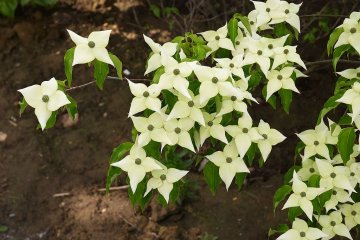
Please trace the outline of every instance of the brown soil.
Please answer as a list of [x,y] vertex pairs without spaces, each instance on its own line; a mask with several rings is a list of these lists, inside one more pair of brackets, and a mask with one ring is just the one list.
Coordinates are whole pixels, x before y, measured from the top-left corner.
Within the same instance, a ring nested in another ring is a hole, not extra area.
[[[63,54],[72,44],[64,29],[72,29],[84,36],[95,29],[112,28],[114,32],[109,45],[111,50],[123,60],[125,68],[130,70],[132,79],[141,77],[144,70],[146,55],[149,51],[142,39],[143,32],[160,41],[167,41],[172,35],[165,22],[156,18],[136,1],[117,1],[116,7],[104,5],[104,1],[79,1],[67,1],[72,7],[64,4],[52,10],[21,9],[15,21],[0,20],[0,132],[7,134],[6,140],[0,143],[0,224],[9,227],[8,233],[0,233],[0,239],[156,239],[196,239],[206,232],[222,239],[241,239],[250,240],[267,239],[267,230],[286,220],[279,210],[274,217],[272,206],[272,196],[282,181],[282,174],[292,163],[292,157],[297,140],[294,133],[313,126],[320,108],[332,91],[335,77],[330,67],[320,72],[312,72],[310,78],[300,80],[299,85],[301,95],[295,95],[290,116],[279,109],[275,111],[265,104],[257,105],[253,114],[257,120],[262,118],[288,136],[288,140],[275,147],[266,165],[261,171],[255,170],[240,193],[234,186],[227,193],[223,185],[213,197],[199,173],[192,173],[191,178],[199,182],[198,191],[194,192],[196,197],[186,200],[181,208],[172,206],[166,210],[153,203],[143,213],[131,207],[125,190],[114,191],[108,197],[97,190],[104,187],[109,158],[112,150],[117,144],[130,138],[130,121],[126,118],[131,98],[127,83],[113,80],[107,81],[103,92],[91,86],[72,93],[79,105],[80,119],[76,125],[64,129],[60,118],[54,129],[42,132],[34,129],[37,123],[33,112],[29,109],[19,118],[17,103],[21,96],[15,90],[55,77],[64,79],[63,66]],[[91,70],[82,66],[75,68],[74,86],[92,80]],[[144,25],[137,25],[134,19],[133,9],[137,10],[137,16]],[[71,195],[53,198],[53,194],[66,192]],[[312,48],[299,44],[304,56],[310,55],[303,50]],[[326,49],[322,42],[317,48]]]

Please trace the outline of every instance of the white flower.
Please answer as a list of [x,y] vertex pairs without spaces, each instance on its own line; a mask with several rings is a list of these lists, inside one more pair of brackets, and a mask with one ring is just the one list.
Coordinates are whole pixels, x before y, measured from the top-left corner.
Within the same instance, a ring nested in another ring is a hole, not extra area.
[[316,228],[308,227],[307,223],[304,220],[297,218],[293,221],[292,225],[292,229],[289,230],[277,238],[277,240],[314,240],[328,236],[320,230]]
[[308,181],[311,176],[319,173],[318,170],[317,166],[315,162],[316,161],[310,160],[312,159],[307,159],[303,158],[302,161],[302,167],[297,173],[301,180],[304,181]]
[[327,189],[326,190],[334,189],[333,188],[335,187],[347,190],[350,192],[355,192],[355,191],[348,178],[349,171],[348,167],[342,166],[332,166],[331,163],[326,160],[324,160],[316,159],[316,162],[319,172],[321,176],[320,182],[320,186]]
[[161,106],[161,102],[159,98],[158,97],[160,94],[160,90],[157,84],[153,84],[148,87],[144,84],[140,83],[136,84],[131,82],[132,81],[128,81],[131,93],[135,96],[132,101],[131,104],[129,112],[129,116],[133,116],[133,115],[143,111],[146,109],[148,109],[152,110],[156,112],[160,112]]
[[272,69],[274,69],[280,65],[290,62],[296,63],[305,69],[306,69],[306,67],[300,56],[296,51],[296,46],[287,46],[283,47],[275,48],[274,51],[275,52],[273,66],[272,64]]
[[248,115],[247,106],[245,102],[242,101],[244,100],[235,96],[231,96],[233,97],[223,97],[222,100],[221,108],[217,116],[220,116],[231,112],[234,111],[234,110]]
[[213,67],[213,68],[206,66],[197,66],[194,68],[194,72],[201,84],[199,89],[200,99],[201,104],[216,96],[218,93],[222,96],[239,96],[240,92],[236,89],[228,79],[230,78],[229,72],[225,69],[217,68]]
[[267,93],[266,100],[268,100],[273,94],[281,89],[286,89],[299,93],[299,91],[296,87],[294,80],[291,77],[294,71],[294,67],[286,67],[282,69],[278,71],[279,70],[271,70],[267,75],[268,82],[267,85]]
[[188,118],[183,118],[181,119],[172,119],[165,122],[164,123],[164,128],[166,131],[168,136],[172,143],[171,145],[173,145],[177,144],[194,152],[195,152],[190,135],[188,131],[194,126],[194,122],[192,119]]
[[272,146],[276,145],[281,142],[285,140],[286,137],[281,134],[280,132],[275,129],[270,128],[270,125],[262,120],[261,119],[257,128],[258,133],[264,138],[256,141],[264,162],[266,161],[272,149]]
[[206,126],[200,126],[200,131],[199,129],[200,137],[200,143],[202,146],[206,139],[210,137],[210,136],[223,142],[227,144],[229,142],[228,141],[225,134],[225,127],[220,124],[222,119],[221,115],[220,117],[215,117],[216,113],[210,114],[206,112],[202,112],[205,120]]
[[241,158],[243,158],[250,147],[252,143],[254,143],[261,139],[263,139],[263,137],[258,133],[257,128],[252,126],[253,124],[251,117],[249,115],[243,114],[243,116],[242,117],[238,119],[238,125],[232,125],[226,126],[226,132],[230,134],[235,140],[236,145],[239,153]]
[[327,240],[332,238],[336,235],[342,236],[352,240],[349,230],[342,222],[343,219],[340,211],[335,211],[333,212],[332,212],[328,215],[320,215],[318,221],[321,226],[322,226],[322,231],[328,235],[328,236],[322,239],[323,240]]
[[232,181],[236,174],[236,173],[243,172],[249,173],[250,172],[243,160],[244,159],[240,158],[235,145],[234,140],[227,145],[225,147],[223,151],[217,151],[212,154],[205,157],[209,159],[209,160],[219,167],[219,173],[220,177],[224,182],[226,186],[226,189],[228,189]]
[[229,38],[226,38],[228,32],[227,23],[226,25],[220,28],[216,31],[213,30],[207,31],[200,33],[208,43],[207,42],[207,46],[211,48],[211,51],[207,53],[207,57],[208,56],[213,52],[214,52],[220,48],[222,48],[230,50],[235,50],[233,44]]
[[299,11],[301,4],[287,3],[289,2],[284,1],[282,7],[283,8],[282,11],[286,14],[281,17],[275,18],[275,17],[269,22],[270,26],[271,24],[275,24],[283,22],[286,22],[296,29],[299,33],[300,31],[300,19],[298,15],[297,14]]
[[353,79],[355,78],[360,79],[360,67],[359,67],[355,69],[347,69],[343,71],[339,72],[336,73],[343,77],[349,79]]
[[42,85],[34,85],[18,90],[23,96],[28,105],[35,108],[35,114],[41,126],[42,130],[45,130],[46,124],[52,113],[52,112],[57,110],[61,107],[65,105],[70,104],[70,102],[67,98],[64,92],[58,90],[58,84],[54,77],[49,80],[50,81],[45,81],[40,84]]
[[163,169],[159,170],[154,170],[151,172],[152,176],[147,183],[147,189],[144,195],[145,196],[153,189],[157,189],[167,202],[169,201],[169,197],[171,192],[173,188],[173,183],[177,182],[178,181],[185,176],[188,172],[188,171],[179,170],[174,168],[166,168],[166,167],[162,165]]
[[340,206],[340,210],[345,217],[345,224],[348,228],[349,230],[360,224],[360,202],[358,202],[351,205],[349,204],[344,204]]
[[249,49],[248,50],[245,56],[243,63],[243,65],[247,65],[257,63],[260,67],[261,71],[265,74],[267,73],[270,67],[270,58],[273,54],[273,52],[268,49],[267,44],[259,40],[251,39],[248,44]]
[[[232,52],[232,56],[234,57],[241,54],[244,55],[245,51],[245,49],[248,49],[248,37],[244,37],[241,31],[239,29],[237,37],[235,39],[234,44],[235,48]],[[240,25],[240,22],[239,23]]]
[[189,118],[199,123],[200,125],[205,126],[205,122],[201,108],[202,108],[208,103],[206,102],[202,104],[201,105],[199,100],[200,96],[199,95],[195,96],[189,89],[189,93],[192,99],[193,100],[190,100],[181,95],[178,95],[178,100],[169,114],[166,120],[170,120],[174,118]]
[[88,63],[96,59],[107,64],[114,65],[112,61],[106,48],[108,44],[111,32],[111,30],[99,31],[95,31],[91,33],[87,38],[82,37],[70,30],[67,30],[72,40],[76,45],[75,49],[73,62],[72,65]]
[[341,26],[338,26],[343,28],[344,32],[342,32],[337,41],[334,47],[335,48],[346,44],[350,44],[359,54],[360,52],[360,23],[357,21],[360,19],[356,19],[346,18]]
[[349,163],[348,161],[347,164],[349,164],[350,173],[350,181],[354,187],[358,184],[360,184],[360,164],[359,162],[355,162],[350,164]]
[[150,38],[144,35],[143,36],[145,41],[152,50],[153,52],[147,63],[147,67],[146,71],[144,75],[145,75],[157,69],[163,65],[166,61],[167,58],[172,56],[176,53],[177,47],[177,43],[168,42],[164,44],[161,46],[160,44],[156,43]]
[[130,186],[133,193],[136,191],[137,186],[144,178],[146,173],[152,171],[156,169],[162,169],[162,167],[157,163],[155,159],[146,156],[145,149],[141,148],[135,143],[131,149],[129,155],[117,162],[111,164],[112,166],[120,168],[124,171],[127,172],[130,180]]
[[330,199],[326,202],[325,201],[325,206],[326,212],[330,211],[331,209],[336,210],[339,203],[353,202],[353,200],[351,198],[351,194],[350,194],[342,189],[340,188],[334,188],[332,192],[332,195]]
[[240,54],[231,59],[227,58],[219,58],[213,59],[218,63],[217,65],[222,68],[225,69],[229,70],[230,73],[234,75],[239,77],[243,79],[245,79],[244,71],[243,71],[242,67],[242,63],[244,55]]
[[141,117],[131,117],[132,120],[135,128],[140,134],[138,138],[138,144],[141,148],[142,147],[148,144],[151,140],[165,144],[167,144],[171,145],[172,143],[163,127],[164,121],[161,114],[156,112],[149,116],[149,118]]
[[167,59],[166,57],[166,62],[164,63],[165,69],[165,73],[161,75],[159,80],[159,84],[158,84],[161,89],[167,89],[169,90],[174,89],[176,90],[189,99],[191,99],[191,97],[188,90],[189,83],[187,79],[185,78],[187,77],[192,73],[192,69],[191,65],[187,62],[183,62],[179,63],[173,58],[172,57],[168,57]]
[[347,90],[341,98],[336,101],[339,102],[353,106],[352,107],[352,121],[354,121],[356,117],[360,114],[360,84],[359,82],[355,82],[352,87],[351,89]]
[[260,26],[264,24],[269,23],[272,19],[276,19],[281,18],[285,16],[284,5],[285,1],[275,0],[269,0],[265,2],[253,1],[253,2],[258,13],[257,18],[257,26]]
[[290,196],[284,206],[283,209],[299,206],[304,212],[310,220],[312,220],[313,208],[313,206],[311,202],[314,198],[318,196],[324,192],[324,188],[318,188],[308,187],[305,183],[301,181],[295,171],[294,170],[293,176],[293,180],[292,189],[294,193],[290,195]]
[[289,36],[290,35],[285,35],[285,36],[278,38],[274,38],[276,39],[263,37],[260,38],[260,42],[261,42],[265,45],[267,50],[271,52],[271,55],[269,56],[273,57],[275,54],[274,49],[276,49],[284,46],[286,41]]

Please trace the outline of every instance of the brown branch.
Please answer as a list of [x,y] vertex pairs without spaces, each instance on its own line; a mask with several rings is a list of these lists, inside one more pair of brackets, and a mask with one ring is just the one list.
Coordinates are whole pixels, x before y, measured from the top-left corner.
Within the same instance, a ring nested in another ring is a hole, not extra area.
[[[330,63],[334,60],[330,59],[324,59],[326,60],[322,60],[310,62],[305,62],[305,65],[309,66],[314,65],[326,63]],[[360,64],[360,61],[354,60],[345,60],[341,59],[337,62],[347,63],[354,64]]]

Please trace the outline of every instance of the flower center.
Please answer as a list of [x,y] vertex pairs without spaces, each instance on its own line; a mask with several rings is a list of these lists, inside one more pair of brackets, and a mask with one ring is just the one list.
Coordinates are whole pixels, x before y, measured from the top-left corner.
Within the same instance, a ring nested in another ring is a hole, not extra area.
[[266,12],[270,12],[271,9],[270,8],[266,8]]
[[160,176],[160,178],[162,181],[166,180],[166,176],[167,175],[163,174]]
[[269,49],[273,49],[273,44],[269,44],[268,47]]
[[94,48],[95,46],[95,42],[91,41],[90,42],[89,40],[88,45],[90,48]]
[[283,52],[285,53],[283,54],[288,54],[289,52],[288,48],[287,50],[286,48]]
[[301,192],[300,195],[302,197],[306,197],[306,193],[305,192]]
[[147,91],[146,90],[143,94],[144,97],[148,97],[149,96],[149,92]]
[[332,178],[335,178],[336,176],[336,172],[335,174],[334,172],[330,174],[331,179]]
[[243,128],[242,131],[244,133],[248,133],[248,128]]
[[305,237],[306,235],[306,233],[304,232],[300,232],[300,237]]
[[360,72],[358,72],[357,74],[357,78],[358,76],[360,79]]
[[351,214],[352,215],[354,216],[358,214],[357,213],[356,211],[352,211]]
[[178,69],[174,69],[173,72],[174,75],[176,75],[180,74],[180,70]]
[[263,52],[260,50],[258,50],[257,53],[258,55],[262,55]]
[[319,145],[319,141],[315,140],[317,141],[314,141],[314,144],[315,146]]
[[240,45],[240,41],[236,41],[235,43],[236,45]]
[[330,224],[330,225],[334,227],[335,225],[336,227],[336,222],[335,221],[331,221]]
[[231,101],[236,101],[237,99],[237,97],[235,96],[231,96]]
[[254,21],[250,21],[250,25],[254,25]]
[[150,132],[151,131],[154,129],[154,126],[150,124],[150,126],[149,124],[147,128]]
[[49,100],[49,96],[47,95],[43,95],[42,100],[43,102],[47,103]]
[[136,159],[135,160],[135,164],[140,165],[142,161],[140,160],[142,159],[138,158]]
[[175,129],[175,133],[179,134],[181,131],[182,130],[178,127],[176,128]]
[[235,65],[232,63],[230,63],[229,66],[230,68],[234,68]]
[[356,175],[354,174],[356,173],[352,172],[351,171],[350,176],[354,177]]
[[356,29],[356,28],[351,28],[350,31],[350,33],[354,34],[354,32],[355,34],[357,30]]
[[262,136],[265,140],[266,139],[268,138],[267,134],[262,134]]
[[285,12],[285,14],[288,14],[290,12],[289,9],[286,9]]
[[332,193],[332,195],[337,195],[337,191],[334,190]]
[[193,107],[194,106],[194,102],[193,101],[189,101],[188,104],[189,107]]
[[213,122],[211,121],[209,121],[208,124],[208,126],[211,126],[209,127],[213,126]]
[[232,162],[232,158],[228,157],[227,156],[226,161],[227,163],[231,163]]
[[282,80],[283,78],[283,76],[282,75],[278,75],[277,78],[278,80]]
[[218,82],[218,78],[217,77],[213,77],[212,80],[213,83],[217,83]]
[[215,40],[220,40],[220,38],[221,37],[217,36],[216,35]]
[[315,171],[315,169],[313,168],[309,168],[309,172],[312,173],[316,172]]

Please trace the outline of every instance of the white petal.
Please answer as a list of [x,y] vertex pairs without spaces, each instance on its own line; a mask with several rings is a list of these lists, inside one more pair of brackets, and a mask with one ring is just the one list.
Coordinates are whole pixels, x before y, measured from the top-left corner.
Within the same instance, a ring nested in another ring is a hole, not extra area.
[[52,113],[52,112],[48,110],[47,105],[48,104],[42,103],[38,105],[37,105],[35,109],[35,115],[36,115],[39,122],[41,126],[42,130],[44,130],[46,126],[46,124]]
[[290,196],[284,205],[282,209],[290,208],[291,207],[295,207],[299,206],[299,200],[300,196],[295,194],[291,194]]
[[18,90],[24,97],[28,105],[34,108],[39,105],[42,104],[42,100],[43,94],[41,90],[41,86],[39,85],[34,85]]
[[263,159],[264,161],[265,162],[272,149],[272,148],[271,144],[267,141],[265,140],[261,141],[261,139],[257,144],[260,151]]
[[145,146],[149,143],[151,139],[150,134],[149,132],[145,132],[141,133],[138,137],[138,140],[137,141],[139,146],[141,147]]
[[107,50],[105,49],[107,48],[101,47],[96,47],[93,49],[93,53],[96,59],[100,61],[111,65],[114,66],[114,65],[111,59]]
[[140,132],[144,132],[147,131],[148,123],[147,119],[144,117],[131,117],[132,120],[134,125],[135,129]]
[[188,171],[179,170],[174,168],[169,168],[166,175],[166,180],[170,183],[174,183],[178,181],[185,176],[188,172]]
[[349,37],[348,41],[349,39],[349,42],[354,49],[359,53],[360,53],[360,34],[358,33],[354,34],[353,34]]
[[145,193],[144,194],[145,197],[152,189],[155,189],[159,187],[160,185],[161,187],[162,181],[158,178],[151,178],[147,183],[147,189]]
[[251,141],[250,137],[246,134],[238,134],[235,139],[235,142],[239,153],[241,158],[243,158],[250,147],[251,145]]
[[135,193],[135,192],[137,188],[138,183],[139,183],[143,180],[145,176],[145,172],[143,167],[139,165],[134,165],[129,168],[128,174],[130,181],[130,186],[133,193]]
[[353,239],[350,233],[348,228],[343,224],[337,224],[333,229],[334,233],[338,234],[337,235],[345,237],[352,240]]
[[70,30],[67,29],[68,33],[69,33],[70,37],[72,40],[76,45],[83,44],[87,44],[88,42],[87,38],[85,38],[81,36],[80,36],[74,32]]
[[299,205],[300,207],[304,212],[311,221],[312,219],[313,210],[313,206],[312,204],[309,200],[305,198],[301,198],[300,200],[299,198]]
[[163,183],[158,189],[159,192],[165,199],[167,203],[169,200],[169,196],[173,188],[173,184],[166,181],[163,181]]
[[191,110],[190,115],[189,117],[193,120],[199,123],[200,125],[205,126],[205,122],[202,111],[200,109],[193,107]]
[[95,31],[89,34],[88,39],[89,41],[93,41],[95,44],[95,48],[99,47],[103,47],[105,48],[108,44],[111,32],[111,30],[106,30],[102,31]]
[[95,59],[95,56],[91,48],[87,45],[78,45],[75,49],[73,62],[72,65],[73,66],[77,65],[78,64],[83,64],[91,62]]
[[227,144],[228,143],[227,139],[225,135],[225,128],[221,125],[213,125],[210,129],[210,135],[215,138]]
[[147,97],[149,98],[146,98],[145,104],[147,108],[156,112],[160,112],[161,110],[161,103],[160,99],[151,97]]
[[41,84],[41,90],[43,95],[48,95],[49,97],[54,94],[57,90],[58,88],[58,84],[54,77],[48,81],[43,81]]
[[219,42],[219,46],[222,48],[230,50],[235,50],[234,46],[233,45],[233,44],[230,39],[226,38],[222,38],[224,39],[220,39]]
[[55,111],[59,109],[59,108],[63,106],[71,103],[68,99],[64,92],[58,90],[58,91],[55,92],[55,94],[51,95],[49,99],[48,105],[48,109],[51,111]]
[[145,35],[143,35],[145,42],[147,43],[154,53],[160,53],[161,49],[161,45],[157,43],[156,43],[150,38]]
[[161,48],[161,55],[164,56],[173,56],[175,54],[177,46],[177,43],[168,42],[164,44]]
[[296,86],[294,81],[290,78],[286,78],[288,79],[283,79],[282,82],[282,88],[291,90],[295,92],[299,93],[299,91]]
[[141,165],[142,165],[145,172],[148,172],[159,169],[163,169],[162,168],[154,159],[150,157],[146,157],[145,159],[142,159]]
[[335,172],[334,171],[334,169],[330,162],[324,160],[316,159],[316,164],[319,170],[319,172],[322,177],[329,177],[331,173]]
[[229,187],[230,186],[232,181],[236,174],[235,169],[233,169],[231,164],[226,164],[226,163],[221,166],[220,165],[219,173],[220,177],[224,182],[226,186],[227,191]]
[[188,98],[189,99],[191,99],[191,95],[189,93],[188,89],[189,83],[185,78],[178,76],[173,80],[173,87],[178,91],[184,96]]
[[162,143],[168,144],[170,145],[172,144],[170,140],[167,135],[166,131],[165,130],[161,128],[162,129],[154,129],[154,130],[150,132],[150,136],[152,140]]
[[200,103],[203,103],[210,99],[214,97],[218,94],[218,89],[216,85],[210,81],[206,81],[201,83],[199,91],[200,95]]
[[294,230],[295,229],[291,229],[289,230],[278,237],[276,240],[299,240],[301,239],[298,231]]
[[136,114],[145,110],[146,109],[145,102],[145,98],[143,97],[134,97],[132,101],[130,106],[129,115],[130,116],[132,116]]
[[267,85],[267,93],[266,100],[267,100],[276,92],[281,89],[282,85],[281,81],[280,81],[276,79],[272,80],[270,80]]
[[306,233],[306,237],[310,240],[315,240],[329,236],[323,232],[319,229],[310,227]]
[[169,120],[175,118],[184,118],[189,116],[190,114],[191,109],[186,102],[182,101],[177,101],[174,106],[169,115],[167,120]]
[[237,158],[233,159],[233,160],[231,164],[236,172],[239,172],[250,173],[250,172],[245,163],[241,158]]
[[145,75],[146,75],[151,72],[157,69],[161,66],[161,57],[159,53],[156,53],[152,55],[149,59],[147,63],[147,68],[144,74]]
[[179,134],[178,145],[179,145],[192,151],[195,152],[194,146],[193,146],[191,138],[188,132],[182,132]]
[[206,156],[206,158],[210,160],[212,162],[217,166],[219,167],[225,163],[225,159],[226,157],[223,152],[219,151],[217,151],[210,155]]

